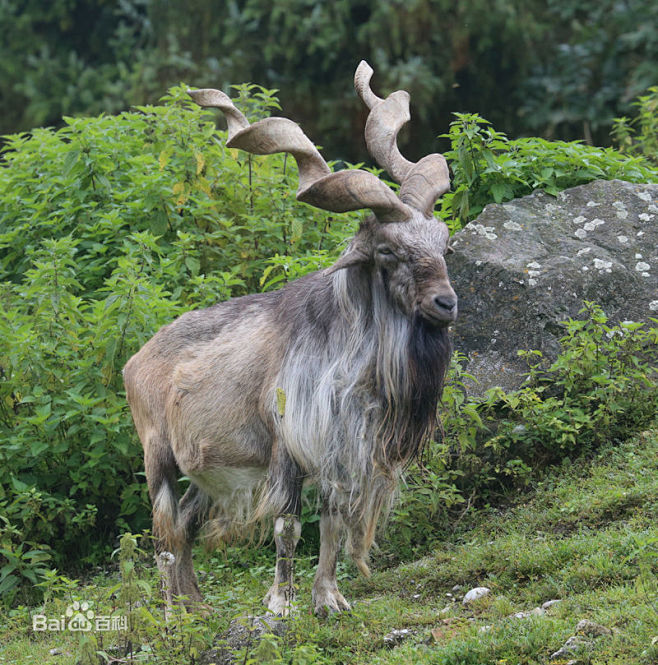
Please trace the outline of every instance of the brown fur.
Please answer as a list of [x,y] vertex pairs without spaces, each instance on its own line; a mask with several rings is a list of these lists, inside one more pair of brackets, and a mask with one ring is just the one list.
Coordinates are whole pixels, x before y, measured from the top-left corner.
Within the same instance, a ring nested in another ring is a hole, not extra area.
[[[452,296],[442,257],[447,236],[437,221],[420,219],[414,224],[379,226],[366,222],[335,270],[307,276],[274,293],[248,296],[185,315],[162,329],[127,363],[124,372],[127,396],[143,447],[147,480],[153,507],[153,527],[157,552],[171,551],[177,557],[171,577],[174,593],[198,601],[200,596],[191,560],[191,543],[199,532],[208,545],[253,533],[249,527],[266,516],[295,513],[303,477],[318,482],[328,512],[335,515],[331,531],[346,529],[348,549],[361,571],[368,575],[367,554],[373,543],[379,515],[388,508],[402,467],[416,454],[433,426],[449,349],[444,327],[423,317],[423,306],[433,292]],[[304,444],[305,432],[315,436],[324,427],[335,428],[323,453],[320,442]],[[334,370],[338,383],[321,383],[336,354],[349,354]],[[177,495],[177,479],[182,473],[191,478],[193,484],[183,500]],[[361,427],[367,427],[368,447],[353,448]],[[276,389],[288,391],[285,415],[280,414]],[[376,254],[383,241],[395,251],[396,259]],[[342,477],[344,465],[353,465],[362,480]],[[342,386],[352,372],[354,384],[340,399]],[[335,445],[354,428],[356,439]],[[274,597],[273,606],[280,607],[280,598]],[[349,256],[357,251],[357,262]]]
[[[153,532],[169,604],[181,594],[194,604],[201,598],[192,563],[192,544],[200,531],[207,543],[249,533],[254,522],[273,515],[278,556],[275,581],[266,597],[269,609],[285,614],[293,597],[292,559],[299,534],[302,482],[316,483],[322,503],[320,561],[313,589],[314,610],[321,614],[350,608],[336,587],[336,560],[344,534],[348,550],[364,575],[380,514],[389,507],[402,469],[418,455],[432,431],[450,353],[446,326],[457,317],[457,300],[449,282],[444,256],[448,239],[447,227],[432,217],[433,201],[449,186],[447,166],[441,155],[430,155],[414,164],[402,158],[393,142],[408,113],[408,96],[400,91],[381,101],[368,87],[372,70],[362,62],[356,73],[356,89],[371,110],[366,129],[368,148],[400,183],[402,200],[373,174],[356,170],[333,173],[308,138],[289,120],[270,118],[251,125],[225,94],[211,89],[191,93],[200,104],[222,108],[229,121],[229,144],[260,155],[286,151],[294,155],[300,170],[299,200],[336,212],[368,208],[376,215],[366,219],[346,251],[330,269],[293,281],[277,292],[243,297],[187,314],[160,330],[124,367],[126,393],[143,448],[148,486],[153,508]],[[178,495],[179,475],[187,475],[192,483],[182,499]]]

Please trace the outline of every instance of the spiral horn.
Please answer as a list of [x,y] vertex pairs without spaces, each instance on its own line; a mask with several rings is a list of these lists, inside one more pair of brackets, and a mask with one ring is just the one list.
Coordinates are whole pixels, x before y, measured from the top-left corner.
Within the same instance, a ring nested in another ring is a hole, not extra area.
[[394,192],[374,175],[362,170],[346,170],[333,173],[318,151],[298,125],[289,119],[277,117],[267,118],[251,124],[235,106],[229,97],[221,91],[210,89],[188,91],[194,101],[201,106],[219,108],[226,115],[228,126],[228,147],[241,149],[253,154],[261,155],[282,152],[290,153],[296,160],[299,173],[299,184],[296,197],[301,201],[322,209],[334,212],[344,212],[366,208],[370,208],[380,222],[399,222],[409,220],[413,214],[410,208],[397,197]]
[[397,91],[390,94],[384,99],[377,96],[369,85],[374,71],[367,62],[362,60],[356,70],[354,80],[355,89],[362,100],[370,110],[365,129],[365,138],[368,151],[375,161],[389,173],[391,177],[401,185],[399,196],[403,203],[422,212],[426,216],[431,216],[436,200],[450,188],[449,171],[444,157],[437,153],[430,154],[415,163],[409,161],[402,156],[397,145],[397,136],[403,125],[410,120],[409,103],[410,97],[406,91]]

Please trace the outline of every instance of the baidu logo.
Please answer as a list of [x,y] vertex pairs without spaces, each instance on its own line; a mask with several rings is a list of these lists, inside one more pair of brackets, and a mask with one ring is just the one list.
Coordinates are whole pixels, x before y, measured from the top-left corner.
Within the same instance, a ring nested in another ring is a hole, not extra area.
[[32,616],[32,627],[34,631],[51,631],[55,632],[64,631],[78,632],[103,631],[116,631],[127,630],[127,617],[120,615],[95,615],[94,611],[89,608],[89,603],[85,601],[74,601],[66,610],[64,614],[57,618],[51,617],[41,614]]
[[88,603],[75,601],[73,604],[68,607],[65,614],[68,620],[67,625],[67,629],[70,631],[91,631],[93,627],[92,621],[95,615],[93,611],[89,609]]

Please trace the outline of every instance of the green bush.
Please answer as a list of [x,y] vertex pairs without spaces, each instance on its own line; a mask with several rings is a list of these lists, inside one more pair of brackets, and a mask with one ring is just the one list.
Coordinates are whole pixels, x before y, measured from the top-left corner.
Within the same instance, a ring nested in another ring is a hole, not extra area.
[[625,116],[615,119],[612,132],[612,136],[620,151],[632,155],[640,155],[652,162],[654,166],[658,166],[658,86],[653,86],[633,104],[638,110],[638,114],[632,120]]
[[[143,108],[114,117],[66,119],[66,127],[8,137],[0,172],[0,453],[0,592],[10,599],[23,580],[34,583],[48,564],[68,568],[102,559],[121,528],[136,531],[149,527],[150,513],[142,471],[141,450],[125,402],[120,371],[125,361],[163,325],[187,310],[274,285],[279,281],[330,262],[358,218],[349,214],[335,224],[327,213],[296,203],[297,174],[294,161],[281,155],[258,159],[224,147],[207,115],[187,98],[184,86],[171,90],[163,106]],[[257,118],[278,105],[271,91],[242,85],[240,106]]]
[[658,182],[658,170],[640,156],[639,150],[627,156],[611,148],[598,148],[575,142],[550,141],[535,137],[510,140],[502,133],[495,130],[488,121],[476,114],[456,113],[448,134],[441,135],[450,140],[451,150],[445,153],[453,172],[452,191],[441,199],[440,214],[456,231],[479,215],[487,204],[504,202],[527,195],[538,189],[554,195],[565,189],[600,179],[606,180],[617,179],[633,182]]

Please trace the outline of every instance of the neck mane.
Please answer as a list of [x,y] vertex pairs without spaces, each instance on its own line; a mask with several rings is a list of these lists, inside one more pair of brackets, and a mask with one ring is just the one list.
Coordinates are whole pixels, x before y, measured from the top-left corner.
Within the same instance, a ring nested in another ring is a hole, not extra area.
[[269,400],[277,442],[282,442],[303,473],[314,480],[325,503],[357,526],[367,522],[370,535],[365,540],[371,542],[377,517],[392,499],[399,475],[404,466],[419,455],[436,422],[436,410],[450,356],[450,345],[446,330],[430,326],[420,317],[407,317],[392,304],[380,278],[367,267],[351,267],[336,272],[330,278],[319,273],[293,283],[285,290],[279,314],[289,325],[290,342],[274,384],[285,396],[285,408],[281,409],[274,388]]
[[447,329],[433,326],[417,314],[410,318],[400,311],[392,301],[379,275],[367,267],[358,266],[337,272],[333,278],[333,286],[338,308],[353,342],[360,341],[345,352],[351,355],[359,354],[366,362],[357,363],[362,371],[357,383],[369,383],[379,404],[381,417],[377,431],[374,453],[379,462],[387,466],[407,463],[419,455],[426,440],[432,433],[436,424],[436,411],[451,353],[451,346]]

